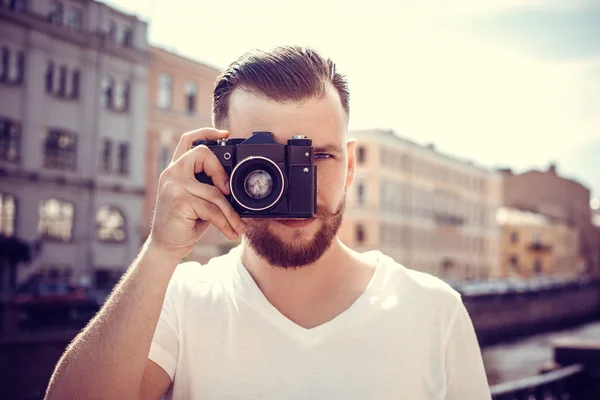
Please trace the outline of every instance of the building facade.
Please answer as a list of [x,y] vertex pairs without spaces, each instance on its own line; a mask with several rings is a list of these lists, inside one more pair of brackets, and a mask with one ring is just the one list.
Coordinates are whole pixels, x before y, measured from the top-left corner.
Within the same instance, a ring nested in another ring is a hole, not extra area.
[[[146,152],[146,197],[144,205],[144,237],[149,234],[157,194],[158,182],[161,173],[170,163],[175,149],[182,134],[202,127],[212,127],[211,115],[212,111],[212,93],[219,69],[203,64],[159,48],[150,48],[152,59],[149,72],[147,147]],[[214,256],[221,255],[231,245],[212,225],[188,257],[200,262],[205,262]]]
[[574,228],[560,222],[552,221],[542,214],[510,208],[502,207],[498,211],[497,216],[498,222],[502,229],[501,248],[501,278],[518,277],[526,279],[538,276],[553,276],[574,277],[583,273],[584,265],[583,259],[579,255],[579,232]]
[[509,170],[501,170],[504,176],[503,195],[503,206],[514,208],[526,211],[531,211],[545,215],[551,222],[563,224],[576,229],[579,234],[579,255],[585,259],[585,269],[588,273],[600,275],[600,245],[596,239],[596,231],[592,221],[592,212],[590,206],[590,192],[588,188],[573,180],[564,178],[558,175],[554,164],[550,164],[546,171],[540,171],[532,170],[518,175]]
[[357,139],[356,155],[357,162],[355,183],[347,195],[346,215],[339,234],[344,243],[361,251],[378,249],[409,268],[429,273],[448,280],[458,280],[493,277],[499,275],[499,229],[494,215],[501,202],[501,175],[474,165],[437,152],[433,146],[421,146],[395,135],[392,131],[377,130],[349,131],[349,136]]
[[20,268],[19,280],[40,269],[59,269],[82,281],[102,287],[125,270],[134,258],[141,244],[145,141],[148,55],[145,22],[92,0],[38,1],[0,1],[0,172],[2,176],[0,187],[0,232],[16,236],[28,242],[40,241],[41,250],[29,267]]

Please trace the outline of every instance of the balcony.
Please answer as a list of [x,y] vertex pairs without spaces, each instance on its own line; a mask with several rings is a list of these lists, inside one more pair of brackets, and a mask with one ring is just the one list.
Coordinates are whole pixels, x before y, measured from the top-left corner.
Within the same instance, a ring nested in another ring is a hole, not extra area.
[[465,221],[464,217],[456,215],[449,214],[445,213],[435,212],[433,214],[433,218],[436,224],[446,226],[459,226],[464,225]]
[[542,243],[538,241],[533,241],[528,247],[529,250],[533,252],[540,253],[545,253],[550,252],[552,251],[552,247],[551,245]]

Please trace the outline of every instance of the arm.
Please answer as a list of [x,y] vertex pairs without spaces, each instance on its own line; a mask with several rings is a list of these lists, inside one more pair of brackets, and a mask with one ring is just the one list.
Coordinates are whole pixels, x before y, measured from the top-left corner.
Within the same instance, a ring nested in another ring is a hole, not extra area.
[[[59,361],[51,378],[45,398],[49,400],[88,399],[136,399],[142,394],[150,398],[156,397],[166,386],[164,376],[147,360],[169,283],[180,260],[189,253],[211,223],[226,237],[235,241],[246,226],[224,196],[229,190],[226,184],[228,177],[215,155],[205,146],[192,147],[193,140],[204,139],[214,140],[228,136],[228,132],[205,128],[184,134],[181,138],[170,165],[161,175],[151,234],[135,260],[98,313],[68,347]],[[196,180],[193,174],[203,172],[212,178],[214,185],[207,185]],[[157,376],[161,377],[158,382],[151,378]]]
[[69,346],[59,361],[49,383],[46,399],[97,398],[137,398],[145,368],[148,362],[148,355],[153,335],[161,310],[167,286],[177,265],[177,260],[167,258],[146,244],[139,255],[99,312]]
[[460,297],[455,310],[448,333],[446,343],[446,357],[445,361],[446,379],[446,400],[491,400],[491,395],[477,338],[469,315]]

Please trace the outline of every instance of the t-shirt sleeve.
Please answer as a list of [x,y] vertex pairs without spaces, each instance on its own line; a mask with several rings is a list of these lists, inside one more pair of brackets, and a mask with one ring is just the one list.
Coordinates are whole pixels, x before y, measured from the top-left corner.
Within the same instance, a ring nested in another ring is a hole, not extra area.
[[445,400],[479,400],[492,399],[485,371],[480,348],[470,316],[460,296],[450,323],[450,328],[447,335],[445,354],[446,390]]
[[177,302],[179,295],[177,272],[183,266],[179,265],[172,277],[167,289],[162,309],[152,341],[148,358],[157,364],[168,374],[172,382],[174,379],[178,359],[179,347],[179,336],[177,306]]

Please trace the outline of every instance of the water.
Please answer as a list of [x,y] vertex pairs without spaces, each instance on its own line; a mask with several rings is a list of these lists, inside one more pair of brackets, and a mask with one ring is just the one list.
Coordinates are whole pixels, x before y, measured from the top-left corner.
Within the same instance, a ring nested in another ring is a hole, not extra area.
[[491,385],[539,374],[539,370],[553,361],[553,354],[552,341],[566,336],[570,337],[574,336],[587,339],[595,339],[600,341],[600,321],[597,321],[566,330],[532,336],[518,341],[485,347],[482,352],[488,380]]

